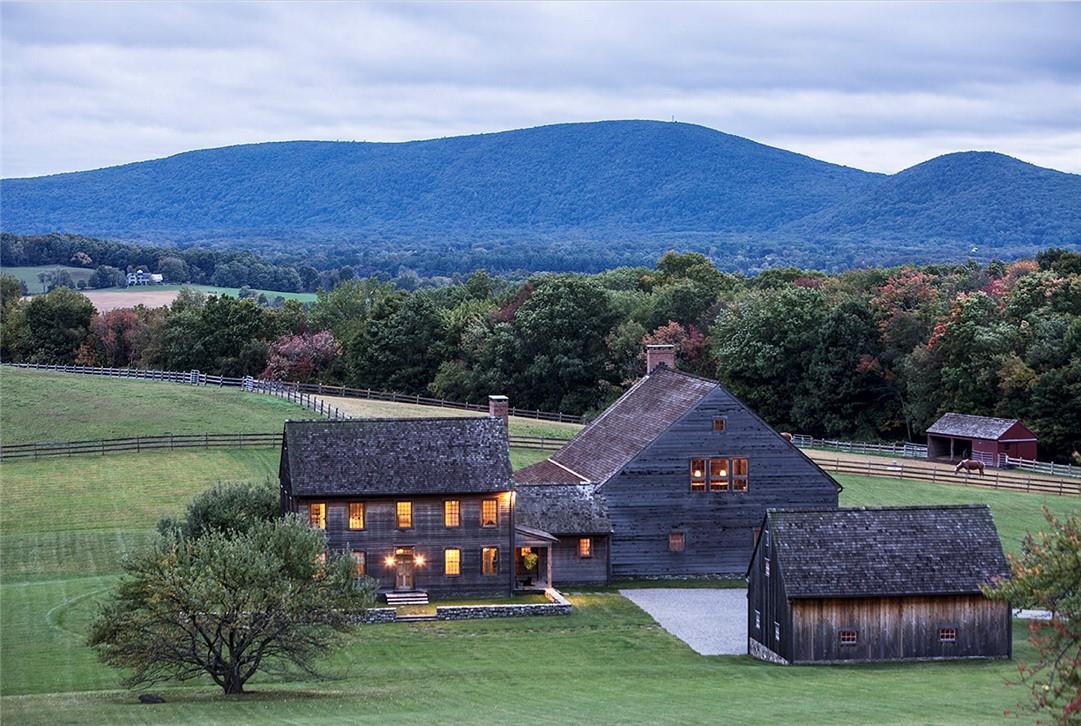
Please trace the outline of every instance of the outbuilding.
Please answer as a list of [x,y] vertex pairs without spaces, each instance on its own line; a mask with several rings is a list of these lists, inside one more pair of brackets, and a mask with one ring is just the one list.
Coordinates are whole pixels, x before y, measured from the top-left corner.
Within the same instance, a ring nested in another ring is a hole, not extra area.
[[768,510],[748,571],[748,653],[757,658],[781,664],[863,662],[1012,657],[1010,604],[989,600],[980,588],[1008,575],[1008,568],[989,508],[985,505],[941,506],[788,511]]
[[952,462],[967,458],[974,459],[991,466],[1005,465],[1007,458],[1022,459],[1037,459],[1037,436],[1019,420],[951,413],[946,413],[927,430],[928,459],[947,459]]

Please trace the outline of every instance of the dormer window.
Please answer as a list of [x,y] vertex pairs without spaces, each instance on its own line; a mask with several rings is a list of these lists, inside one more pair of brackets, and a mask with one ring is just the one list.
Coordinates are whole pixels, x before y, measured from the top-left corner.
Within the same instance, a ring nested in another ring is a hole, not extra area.
[[703,457],[698,459],[692,459],[690,463],[690,485],[692,491],[706,491],[706,461]]

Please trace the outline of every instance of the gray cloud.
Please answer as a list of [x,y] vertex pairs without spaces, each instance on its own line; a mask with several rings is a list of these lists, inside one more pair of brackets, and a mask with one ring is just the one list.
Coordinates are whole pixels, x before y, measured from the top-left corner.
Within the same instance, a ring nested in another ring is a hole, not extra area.
[[302,138],[398,141],[602,118],[678,118],[840,163],[889,173],[951,150],[994,149],[1042,165],[1081,173],[1081,53],[1076,52],[1081,4],[553,3],[549,4],[149,3],[2,3],[3,122],[1,163],[3,176],[23,176],[104,166],[216,145]]

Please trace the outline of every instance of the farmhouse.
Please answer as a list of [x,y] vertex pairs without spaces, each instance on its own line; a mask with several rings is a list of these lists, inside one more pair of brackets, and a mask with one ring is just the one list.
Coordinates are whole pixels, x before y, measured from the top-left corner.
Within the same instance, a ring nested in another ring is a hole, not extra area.
[[[589,490],[602,499],[612,531],[608,537],[593,532],[598,557],[606,544],[608,574],[613,577],[702,576],[745,572],[763,515],[768,508],[836,508],[840,487],[833,479],[777,433],[719,383],[675,370],[673,346],[648,346],[646,375],[551,458],[516,472],[514,478],[520,488],[559,485],[561,492]],[[563,572],[555,572],[557,585]]]
[[1011,613],[1009,604],[988,600],[979,588],[1008,575],[1008,567],[987,505],[958,506],[879,508],[827,510],[770,510],[763,520],[762,533],[748,568],[748,652],[758,658],[780,663],[820,663],[972,658],[1011,658]]
[[158,273],[151,273],[141,269],[127,273],[127,286],[131,286],[157,284],[162,284],[164,280],[163,275]]
[[927,430],[928,458],[955,461],[964,458],[972,458],[992,467],[1005,462],[1005,457],[1035,459],[1037,455],[1037,436],[1018,419],[1008,419],[951,413],[946,413]]

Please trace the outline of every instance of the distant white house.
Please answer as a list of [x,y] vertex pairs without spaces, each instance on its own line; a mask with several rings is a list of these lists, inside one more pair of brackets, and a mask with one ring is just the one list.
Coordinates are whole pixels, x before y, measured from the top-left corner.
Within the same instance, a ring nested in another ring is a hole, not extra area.
[[127,286],[142,285],[163,284],[164,279],[162,274],[156,273],[151,273],[141,270],[127,273]]

